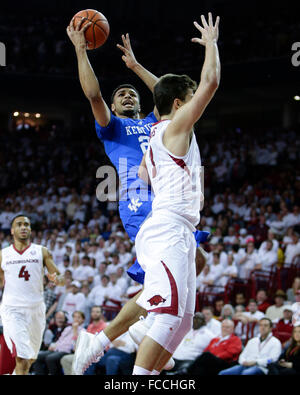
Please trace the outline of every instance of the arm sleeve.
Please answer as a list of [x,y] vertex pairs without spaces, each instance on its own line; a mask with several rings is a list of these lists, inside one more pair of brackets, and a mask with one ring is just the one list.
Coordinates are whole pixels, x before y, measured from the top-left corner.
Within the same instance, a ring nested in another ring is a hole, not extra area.
[[[240,364],[244,364],[242,363],[248,360],[248,349],[250,348],[247,348],[247,344],[246,346],[242,352],[241,353],[239,357],[238,362]],[[249,342],[248,343],[249,345]]]
[[158,121],[153,111],[152,113],[151,111],[150,115],[149,113],[145,119],[149,120],[149,122],[157,123]]
[[106,140],[110,140],[114,139],[117,125],[121,124],[121,119],[117,117],[111,113],[111,118],[109,124],[105,127],[100,126],[97,121],[95,121],[96,131],[98,137],[101,141]]
[[270,350],[268,357],[264,358],[258,358],[257,360],[257,364],[261,366],[266,367],[270,360],[273,362],[279,361],[278,360],[281,353],[281,344],[278,339],[278,342],[274,343],[273,347]]

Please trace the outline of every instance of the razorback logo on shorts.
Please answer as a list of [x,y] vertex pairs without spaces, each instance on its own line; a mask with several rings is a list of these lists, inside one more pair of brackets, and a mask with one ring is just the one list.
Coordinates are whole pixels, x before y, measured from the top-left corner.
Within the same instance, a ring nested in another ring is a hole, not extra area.
[[156,295],[154,296],[147,301],[148,302],[149,302],[151,306],[157,306],[161,303],[163,303],[167,300],[165,299],[159,295]]

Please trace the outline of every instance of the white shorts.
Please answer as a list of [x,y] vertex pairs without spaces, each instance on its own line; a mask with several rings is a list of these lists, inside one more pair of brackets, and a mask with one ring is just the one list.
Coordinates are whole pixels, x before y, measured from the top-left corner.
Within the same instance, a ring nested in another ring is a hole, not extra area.
[[3,332],[6,344],[13,356],[16,356],[27,360],[36,359],[42,343],[46,323],[45,314],[45,304],[43,302],[32,307],[1,306],[1,315],[3,327]]
[[193,233],[195,229],[192,225],[177,215],[171,216],[160,213],[156,213],[143,224],[136,238],[135,244],[136,248],[137,259],[145,273],[144,289],[141,295],[135,302],[149,312],[164,313],[183,317],[184,313],[194,314],[196,293],[196,269],[195,265],[196,243]]

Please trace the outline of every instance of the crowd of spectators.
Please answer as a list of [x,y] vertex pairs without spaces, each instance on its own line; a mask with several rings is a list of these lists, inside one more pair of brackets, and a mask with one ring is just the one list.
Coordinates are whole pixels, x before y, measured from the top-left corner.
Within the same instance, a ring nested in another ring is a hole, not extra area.
[[[55,286],[45,278],[45,299],[47,314],[47,327],[41,352],[33,370],[34,374],[69,374],[76,336],[85,327],[93,333],[101,331],[126,301],[141,289],[141,285],[130,280],[125,272],[135,260],[135,248],[125,232],[118,214],[118,206],[116,201],[99,202],[95,193],[97,185],[96,172],[99,166],[108,163],[100,142],[93,140],[93,132],[89,130],[90,138],[86,141],[81,133],[72,133],[65,130],[52,130],[46,137],[41,134],[6,135],[1,142],[0,155],[1,168],[0,229],[1,249],[11,244],[10,221],[19,212],[31,218],[33,242],[46,246],[52,254],[55,262],[67,283],[62,287]],[[224,288],[229,281],[247,281],[253,270],[269,271],[273,268],[288,267],[298,261],[300,254],[299,230],[300,226],[299,195],[300,175],[294,166],[299,160],[299,142],[295,131],[267,130],[263,131],[229,131],[217,140],[209,137],[200,145],[205,174],[205,204],[198,229],[210,231],[212,236],[204,246],[209,255],[205,267],[197,279],[197,287],[200,294],[207,286]],[[210,300],[209,305],[200,307],[203,315],[201,323],[195,319],[193,331],[206,332],[208,344],[204,345],[201,338],[183,342],[187,347],[185,360],[194,360],[189,372],[206,374],[210,365],[215,374],[228,369],[237,363],[243,365],[257,348],[252,340],[268,329],[280,345],[279,354],[287,347],[289,351],[283,359],[288,363],[296,351],[290,349],[291,339],[298,351],[298,325],[300,321],[300,278],[296,277],[292,284],[284,283],[284,288],[271,295],[267,289],[260,289],[252,300],[241,294],[235,294],[235,301],[225,304],[222,298]],[[127,372],[134,360],[135,347],[127,335],[118,340],[102,363],[87,373]],[[214,352],[222,342],[234,335],[235,355],[219,365],[220,354]],[[261,371],[266,374],[267,365],[278,361],[273,356],[267,364],[263,363]],[[255,350],[249,353],[241,349],[251,344]],[[273,366],[272,373],[282,371],[281,367]],[[216,362],[221,369],[213,370]]]

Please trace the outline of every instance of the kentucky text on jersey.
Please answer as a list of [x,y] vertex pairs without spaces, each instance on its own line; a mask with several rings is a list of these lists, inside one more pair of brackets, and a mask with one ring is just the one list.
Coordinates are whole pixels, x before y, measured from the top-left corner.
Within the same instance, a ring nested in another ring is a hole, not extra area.
[[142,134],[149,135],[152,125],[153,124],[147,124],[143,126],[127,126],[126,128],[126,132],[128,136],[131,135]]

